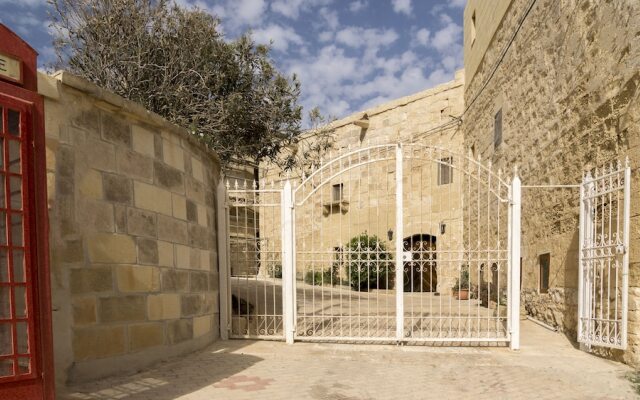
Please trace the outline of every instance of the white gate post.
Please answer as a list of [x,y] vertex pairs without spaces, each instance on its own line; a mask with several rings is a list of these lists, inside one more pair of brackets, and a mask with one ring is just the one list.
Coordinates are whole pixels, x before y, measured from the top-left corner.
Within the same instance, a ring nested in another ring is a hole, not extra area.
[[622,290],[622,311],[621,342],[624,350],[627,348],[628,332],[628,305],[629,273],[629,260],[630,216],[630,200],[631,190],[630,186],[631,182],[631,170],[628,156],[625,160],[624,179],[624,189],[623,208],[624,212],[623,233],[623,244],[624,248],[623,261]]
[[404,284],[403,280],[404,276],[403,243],[403,157],[401,144],[398,143],[396,150],[396,237],[395,242],[396,264],[395,284],[396,294],[396,340],[399,342],[404,340],[404,311],[403,296]]
[[217,187],[217,205],[216,203],[217,225],[218,264],[219,272],[219,294],[220,316],[220,336],[222,340],[228,340],[229,336],[230,326],[230,261],[229,257],[230,251],[230,240],[228,219],[229,215],[227,202],[228,196],[227,190],[224,181],[224,176],[222,174]]
[[516,168],[514,173],[514,177],[511,183],[510,223],[510,230],[511,234],[509,247],[510,251],[509,261],[511,273],[509,274],[511,278],[509,295],[510,299],[510,316],[511,320],[510,345],[510,350],[518,350],[520,346],[520,270],[519,266],[521,243],[521,182]]
[[[591,266],[585,269],[585,262],[583,261],[586,254],[584,248],[585,243],[589,243],[589,247],[593,242],[594,213],[592,197],[594,188],[594,179],[589,171],[584,177],[581,187],[580,209],[579,246],[579,275],[578,298],[578,341],[582,350],[586,350],[590,347],[591,295]],[[587,258],[591,260],[592,256],[590,253]],[[586,332],[586,336],[583,336],[583,332]],[[583,326],[585,322],[586,318],[586,327]]]
[[577,340],[580,344],[580,348],[584,344],[581,343],[582,329],[583,301],[584,289],[583,285],[584,281],[583,248],[584,239],[585,209],[585,194],[586,178],[584,175],[580,185],[579,214],[579,231],[578,229],[579,236],[578,273],[578,308],[577,331]]
[[286,344],[293,344],[294,340],[295,322],[294,318],[295,312],[295,303],[294,299],[295,281],[294,250],[295,252],[293,232],[293,211],[294,207],[293,200],[293,191],[291,183],[288,179],[283,186],[281,208],[282,206],[282,262],[283,266],[282,281],[283,307],[283,322]]

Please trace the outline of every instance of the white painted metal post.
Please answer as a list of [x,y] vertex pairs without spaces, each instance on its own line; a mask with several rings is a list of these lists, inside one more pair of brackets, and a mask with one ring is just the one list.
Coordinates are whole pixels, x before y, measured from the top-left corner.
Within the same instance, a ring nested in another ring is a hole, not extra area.
[[580,186],[579,217],[579,239],[578,270],[579,274],[578,279],[578,312],[577,335],[577,339],[582,347],[582,327],[583,323],[582,321],[584,305],[583,299],[584,293],[584,257],[583,253],[585,229],[585,187],[587,183],[586,176],[584,176]]
[[282,276],[283,308],[283,320],[286,343],[293,344],[294,340],[295,322],[294,318],[295,312],[294,292],[295,288],[294,245],[293,228],[293,192],[291,183],[288,179],[283,187],[281,204],[282,208],[282,256],[283,272]]
[[[595,185],[593,177],[589,171],[584,178],[583,193],[584,198],[581,204],[581,212],[583,225],[579,228],[584,231],[580,235],[583,241],[579,244],[580,258],[587,257],[588,261],[587,267],[585,270],[585,263],[581,260],[579,271],[579,302],[578,306],[579,312],[579,322],[578,340],[581,344],[581,350],[588,350],[591,345],[591,321],[592,317],[591,313],[592,307],[591,301],[592,281],[592,249],[588,250],[588,254],[585,254],[584,245],[588,244],[589,249],[593,246],[594,236],[595,215],[593,205],[593,198]],[[584,320],[585,318],[587,326],[583,328]]]
[[404,284],[403,280],[404,276],[403,247],[403,157],[401,143],[396,146],[396,237],[395,242],[396,264],[395,284],[396,294],[396,340],[399,342],[404,340],[404,306],[403,302],[404,290]]
[[518,350],[520,346],[520,270],[519,266],[521,243],[521,182],[516,167],[513,179],[511,183],[511,222],[510,265],[511,269],[510,296],[510,316],[511,320],[510,347],[511,350]]
[[630,221],[630,194],[631,170],[628,157],[625,159],[624,182],[624,212],[623,216],[624,220],[623,233],[623,244],[624,248],[623,261],[622,286],[622,312],[621,341],[622,349],[627,349],[628,317],[628,289],[629,269]]
[[230,315],[231,315],[230,304],[230,261],[229,257],[230,251],[229,241],[230,241],[228,218],[228,208],[227,203],[228,195],[224,181],[224,176],[221,176],[217,188],[216,216],[217,222],[218,267],[219,269],[219,294],[220,316],[220,336],[222,340],[228,340],[231,326]]

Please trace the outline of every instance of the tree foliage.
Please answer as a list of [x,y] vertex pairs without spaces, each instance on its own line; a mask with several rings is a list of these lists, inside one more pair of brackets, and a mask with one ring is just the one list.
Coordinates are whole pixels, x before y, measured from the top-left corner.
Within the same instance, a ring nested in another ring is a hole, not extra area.
[[54,45],[58,58],[57,65],[89,80],[106,89],[138,103],[178,125],[188,129],[215,150],[225,162],[233,160],[273,161],[291,169],[297,162],[294,152],[284,152],[291,155],[281,157],[283,150],[295,147],[301,136],[301,108],[298,104],[300,84],[295,75],[289,77],[278,72],[269,56],[269,47],[255,44],[248,33],[232,41],[225,40],[220,30],[218,18],[198,9],[186,9],[164,0],[49,0],[52,6],[52,27],[55,33]]

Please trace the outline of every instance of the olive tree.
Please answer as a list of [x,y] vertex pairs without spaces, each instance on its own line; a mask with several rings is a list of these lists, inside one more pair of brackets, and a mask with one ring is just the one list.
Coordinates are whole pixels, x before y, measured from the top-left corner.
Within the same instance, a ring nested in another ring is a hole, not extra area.
[[292,168],[302,159],[309,159],[295,151],[282,152],[287,149],[295,149],[302,135],[301,122],[302,108],[298,103],[300,84],[296,76],[285,76],[277,70],[269,55],[269,46],[257,45],[247,33],[230,42],[221,34],[219,19],[199,9],[186,9],[166,0],[49,0],[51,6],[51,27],[54,32],[54,46],[58,59],[56,65],[87,79],[106,89],[138,103],[178,125],[188,129],[217,152],[223,161],[248,160],[258,164],[266,160],[276,162],[286,168]]

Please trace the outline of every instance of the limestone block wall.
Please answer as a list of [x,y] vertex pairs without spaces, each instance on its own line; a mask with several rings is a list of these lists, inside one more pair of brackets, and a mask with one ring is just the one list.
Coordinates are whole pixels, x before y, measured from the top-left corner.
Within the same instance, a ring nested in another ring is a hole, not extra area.
[[59,383],[81,381],[139,369],[159,360],[201,348],[218,337],[218,287],[215,202],[214,195],[220,169],[217,157],[184,131],[136,105],[64,72],[51,76],[40,76],[40,91],[45,97],[48,184],[51,227],[50,236],[56,373]]
[[[640,273],[640,249],[638,243],[640,228],[640,199],[638,188],[640,181],[640,46],[640,3],[633,1],[598,2],[582,0],[538,0],[526,17],[517,35],[499,64],[502,50],[510,41],[520,19],[529,5],[530,0],[512,0],[499,26],[483,25],[477,20],[476,29],[492,29],[496,31],[483,54],[465,58],[465,69],[469,60],[480,60],[476,73],[465,82],[465,102],[468,110],[464,117],[465,145],[503,169],[511,170],[517,163],[524,185],[578,184],[584,171],[629,156],[632,168],[630,275],[629,350],[608,355],[640,366]],[[523,306],[529,314],[561,329],[572,339],[576,340],[577,314],[579,193],[577,189],[524,189],[522,221],[522,272]],[[539,255],[550,253],[550,288],[548,293],[539,293]],[[494,115],[502,109],[502,144],[494,146]],[[465,35],[469,34],[471,9],[483,6],[484,0],[470,0],[465,11]],[[465,37],[465,54],[473,51],[469,40]]]

